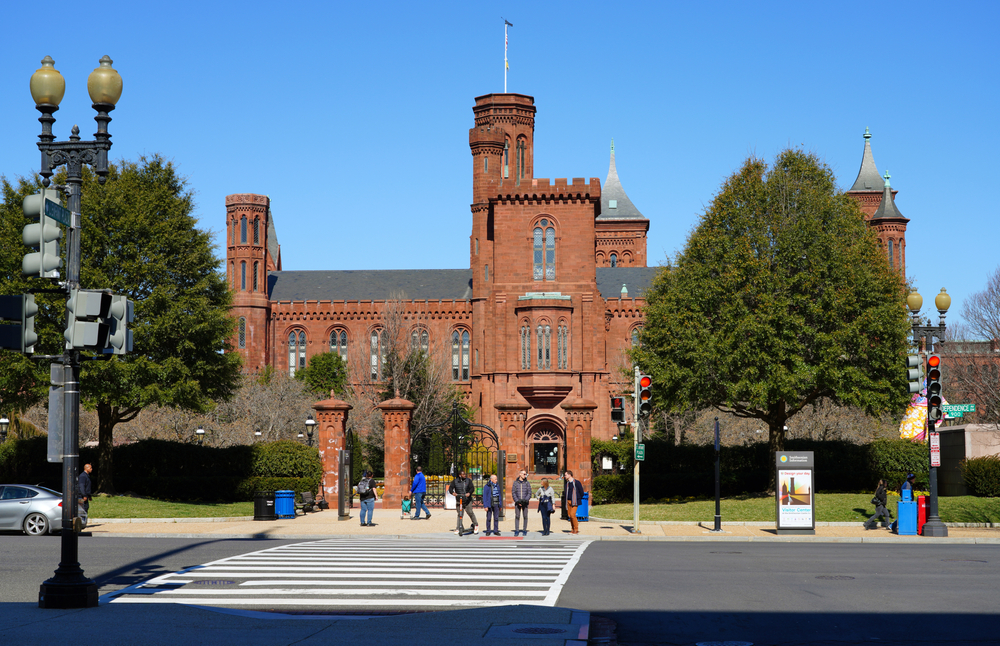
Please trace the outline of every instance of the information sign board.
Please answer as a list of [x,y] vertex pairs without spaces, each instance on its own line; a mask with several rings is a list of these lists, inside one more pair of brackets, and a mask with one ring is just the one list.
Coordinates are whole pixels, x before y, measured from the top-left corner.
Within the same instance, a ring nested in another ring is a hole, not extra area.
[[635,459],[638,461],[644,461],[644,455],[645,449],[644,444],[637,444],[635,451]]
[[815,534],[815,504],[814,453],[810,451],[800,452],[776,452],[776,533],[801,534]]

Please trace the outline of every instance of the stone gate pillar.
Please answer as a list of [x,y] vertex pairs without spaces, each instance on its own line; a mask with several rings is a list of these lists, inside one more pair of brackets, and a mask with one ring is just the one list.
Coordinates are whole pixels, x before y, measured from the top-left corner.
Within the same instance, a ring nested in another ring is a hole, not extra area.
[[566,468],[574,472],[574,478],[582,482],[585,490],[590,491],[592,482],[591,442],[593,411],[599,407],[595,402],[581,398],[577,398],[560,405],[566,412],[566,433],[567,445]]
[[348,414],[352,406],[343,401],[332,398],[315,403],[313,407],[316,411],[318,451],[322,462],[323,474],[318,498],[325,501],[329,505],[337,506],[339,465],[338,460],[338,450],[348,448],[345,443]]
[[510,493],[512,485],[520,470],[527,468],[528,460],[525,433],[525,421],[530,407],[527,402],[519,401],[506,401],[495,404],[501,426],[497,430],[502,450],[507,451],[507,463],[498,467],[505,470],[504,481],[506,490],[504,499],[508,508],[513,508],[513,502]]
[[384,414],[384,458],[385,484],[382,500],[383,509],[399,509],[403,498],[409,495],[410,485],[410,444],[411,432],[410,423],[415,404],[399,397],[383,402],[377,406]]

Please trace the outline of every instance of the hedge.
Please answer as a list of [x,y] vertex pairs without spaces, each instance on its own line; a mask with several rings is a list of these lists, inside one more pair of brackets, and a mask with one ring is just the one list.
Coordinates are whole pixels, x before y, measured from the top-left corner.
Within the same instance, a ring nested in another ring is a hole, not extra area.
[[966,486],[973,495],[983,497],[995,497],[1000,496],[1000,455],[964,459],[960,464],[961,471]]

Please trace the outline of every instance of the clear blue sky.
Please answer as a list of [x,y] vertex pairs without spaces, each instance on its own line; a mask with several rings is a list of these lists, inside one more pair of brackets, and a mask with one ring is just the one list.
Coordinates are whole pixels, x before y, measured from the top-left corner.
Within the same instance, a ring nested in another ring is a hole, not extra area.
[[0,122],[6,130],[0,146],[0,173],[12,179],[38,170],[38,122],[27,84],[43,55],[52,55],[68,84],[55,129],[61,140],[77,122],[86,136],[96,131],[85,80],[103,54],[112,56],[125,87],[111,126],[114,160],[157,152],[174,161],[196,194],[198,217],[222,241],[225,194],[251,192],[270,195],[285,269],[467,268],[472,169],[467,137],[474,96],[503,91],[503,17],[511,20],[508,91],[533,95],[537,103],[535,176],[606,178],[610,140],[615,139],[618,173],[631,199],[650,220],[650,265],[676,254],[721,183],[751,153],[769,160],[788,145],[814,152],[833,168],[842,189],[851,187],[861,162],[864,129],[869,126],[877,168],[891,173],[899,210],[909,219],[906,268],[928,303],[943,285],[954,297],[951,320],[958,320],[964,296],[979,290],[998,265],[997,124],[999,3],[540,2],[471,3],[223,2],[175,0],[169,3],[103,2],[104,10],[79,2],[7,3],[2,13],[8,28],[0,44]]

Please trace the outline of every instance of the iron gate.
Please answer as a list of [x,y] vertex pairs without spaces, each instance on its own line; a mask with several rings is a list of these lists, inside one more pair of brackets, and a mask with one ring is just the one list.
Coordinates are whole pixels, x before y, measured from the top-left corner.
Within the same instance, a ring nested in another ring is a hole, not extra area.
[[481,498],[482,488],[492,474],[497,474],[500,487],[504,487],[504,476],[499,439],[495,431],[488,426],[476,423],[463,417],[459,405],[455,401],[449,418],[438,424],[421,427],[411,436],[411,473],[416,473],[416,467],[421,466],[427,482],[427,491],[424,500],[428,507],[444,508],[447,488],[460,471],[464,470],[477,486],[473,505],[482,508]]

